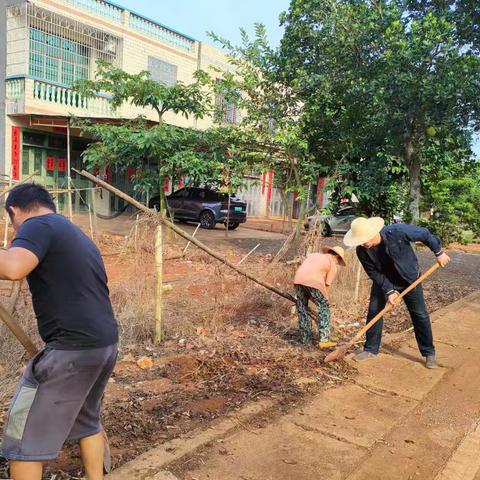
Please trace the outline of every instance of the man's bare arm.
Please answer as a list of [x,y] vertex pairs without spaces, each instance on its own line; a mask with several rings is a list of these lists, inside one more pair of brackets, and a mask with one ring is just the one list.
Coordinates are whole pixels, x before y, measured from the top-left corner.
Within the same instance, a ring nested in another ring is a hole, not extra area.
[[0,279],[5,280],[20,280],[24,278],[34,270],[38,266],[39,261],[36,255],[27,249],[19,247],[15,247],[8,249],[0,250]]

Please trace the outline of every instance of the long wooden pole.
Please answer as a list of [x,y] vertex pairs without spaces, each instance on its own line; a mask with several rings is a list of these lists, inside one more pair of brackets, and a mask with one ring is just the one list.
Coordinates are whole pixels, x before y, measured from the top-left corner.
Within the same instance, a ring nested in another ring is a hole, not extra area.
[[93,225],[92,216],[91,206],[90,205],[86,205],[88,206],[89,224],[91,239],[94,241]]
[[152,210],[128,195],[109,184],[97,178],[93,175],[85,171],[78,171],[74,169],[73,170],[98,185],[123,199],[138,209],[158,218],[163,224],[174,231],[180,236],[195,245],[199,248],[240,274],[254,282],[284,298],[294,303],[296,302],[294,297],[288,293],[284,292],[273,286],[259,279],[255,276],[237,266],[221,255],[214,251],[204,244],[165,218],[160,216]]
[[155,255],[156,277],[155,315],[155,333],[154,340],[157,345],[161,343],[163,335],[162,330],[162,324],[163,278],[163,263],[162,240],[162,225],[160,224],[156,227],[155,244]]
[[3,322],[15,336],[19,341],[31,357],[37,354],[38,350],[21,327],[14,322],[11,316],[4,307],[0,304],[0,318]]
[[72,199],[72,190],[71,167],[71,149],[70,128],[70,124],[68,120],[67,125],[67,179],[68,211],[70,221],[72,221],[73,216]]
[[361,280],[361,272],[362,266],[360,262],[358,261],[357,269],[356,274],[355,288],[354,295],[354,302],[357,302],[359,297],[359,293]]

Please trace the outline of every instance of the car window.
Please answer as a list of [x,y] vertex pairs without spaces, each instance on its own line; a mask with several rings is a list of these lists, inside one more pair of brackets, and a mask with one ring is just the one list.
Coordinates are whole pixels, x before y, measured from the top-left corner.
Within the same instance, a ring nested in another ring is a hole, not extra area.
[[346,216],[355,215],[355,209],[352,207],[345,207],[343,208],[338,210],[336,214],[338,216]]
[[188,191],[185,189],[180,189],[170,195],[173,198],[186,198],[188,195]]
[[205,190],[205,197],[207,201],[219,201],[221,196],[220,194],[212,190]]
[[192,194],[192,199],[197,200],[205,201],[206,199],[205,191],[200,189],[195,189],[194,193],[193,191]]
[[188,198],[191,200],[202,200],[203,198],[201,195],[201,190],[197,188],[191,188],[189,189],[188,190]]

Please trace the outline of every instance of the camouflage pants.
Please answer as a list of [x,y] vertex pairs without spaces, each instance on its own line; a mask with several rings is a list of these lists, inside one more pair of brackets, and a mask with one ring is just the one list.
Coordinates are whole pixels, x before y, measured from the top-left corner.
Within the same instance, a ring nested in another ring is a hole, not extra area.
[[303,344],[311,343],[313,338],[310,319],[308,313],[308,302],[311,297],[316,305],[318,312],[317,322],[320,338],[320,342],[327,342],[330,340],[331,332],[331,316],[329,303],[322,293],[317,289],[301,285],[296,285],[296,300],[300,333]]

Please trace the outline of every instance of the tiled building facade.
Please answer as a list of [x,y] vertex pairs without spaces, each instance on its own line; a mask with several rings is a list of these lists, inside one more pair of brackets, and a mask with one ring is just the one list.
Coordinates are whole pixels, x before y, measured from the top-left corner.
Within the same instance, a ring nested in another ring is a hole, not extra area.
[[[5,0],[0,9],[0,171],[6,179],[19,180],[35,173],[34,179],[54,191],[66,187],[69,163],[73,167],[81,167],[81,154],[87,143],[78,130],[67,128],[67,120],[69,116],[103,119],[129,119],[142,114],[154,121],[158,118],[155,112],[139,109],[126,104],[115,110],[111,108],[107,97],[101,94],[87,99],[72,91],[72,85],[77,79],[94,78],[97,59],[103,59],[131,73],[149,70],[153,79],[170,85],[178,81],[192,83],[195,70],[213,65],[225,69],[230,68],[220,50],[106,0]],[[251,214],[264,214],[268,212],[274,195],[271,188],[265,188],[266,179],[256,194],[254,185],[246,194],[251,196]],[[210,119],[196,120],[167,112],[164,118],[168,123],[184,127],[207,128],[210,124]],[[96,198],[96,208],[105,213],[119,209],[118,200],[105,193]],[[130,182],[126,176],[107,179],[128,191]],[[80,191],[73,197],[74,209],[81,209],[87,201]],[[88,183],[79,178],[73,178],[76,189],[88,187]],[[224,121],[235,122],[237,113],[232,108]],[[65,195],[58,195],[59,208],[65,208]]]

